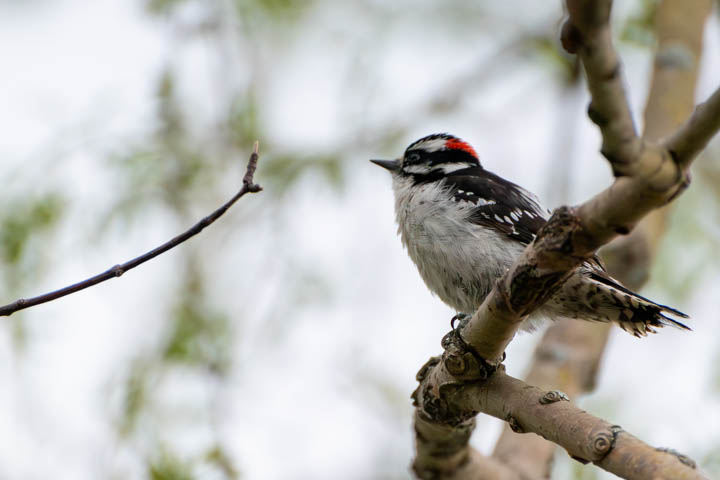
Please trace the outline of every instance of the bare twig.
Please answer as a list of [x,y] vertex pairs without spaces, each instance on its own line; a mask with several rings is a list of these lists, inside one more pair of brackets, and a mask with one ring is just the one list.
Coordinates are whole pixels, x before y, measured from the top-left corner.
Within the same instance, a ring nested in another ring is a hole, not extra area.
[[262,187],[254,182],[253,178],[259,157],[258,152],[258,142],[255,142],[253,152],[250,156],[242,187],[231,199],[209,215],[205,217],[189,229],[165,243],[138,257],[121,264],[116,265],[101,273],[82,281],[48,293],[27,299],[19,299],[12,303],[0,307],[0,316],[8,316],[15,312],[40,304],[52,301],[113,278],[119,277],[126,272],[179,245],[200,232],[219,218],[239,199],[247,193],[256,193],[261,191]]

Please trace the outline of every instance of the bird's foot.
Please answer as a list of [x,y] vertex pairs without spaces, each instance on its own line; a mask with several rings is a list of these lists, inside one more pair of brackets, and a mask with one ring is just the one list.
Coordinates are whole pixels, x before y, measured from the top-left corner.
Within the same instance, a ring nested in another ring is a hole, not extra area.
[[[450,324],[453,331],[457,331],[463,328],[469,322],[472,317],[472,315],[464,313],[458,313],[451,318]],[[459,323],[458,327],[456,329],[456,323]]]

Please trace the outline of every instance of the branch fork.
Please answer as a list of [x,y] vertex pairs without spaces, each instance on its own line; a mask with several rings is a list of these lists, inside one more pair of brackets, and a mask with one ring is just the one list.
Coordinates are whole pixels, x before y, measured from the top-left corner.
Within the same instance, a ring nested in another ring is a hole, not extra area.
[[[544,304],[582,262],[615,237],[629,233],[637,223],[650,212],[669,203],[688,187],[690,181],[689,168],[693,160],[720,128],[720,88],[695,111],[686,122],[664,141],[653,141],[637,136],[621,76],[621,64],[612,44],[609,23],[611,0],[566,0],[569,16],[562,29],[563,47],[581,58],[592,100],[587,114],[603,133],[601,152],[608,161],[616,178],[611,186],[577,207],[562,207],[556,210],[536,238],[498,282],[468,323],[443,338],[443,359],[433,358],[418,375],[420,385],[413,395],[416,407],[416,431],[439,432],[437,437],[417,434],[418,455],[413,466],[417,474],[430,461],[438,478],[468,478],[459,476],[462,469],[455,463],[442,463],[446,451],[437,447],[453,440],[453,452],[478,464],[494,459],[485,459],[467,445],[465,433],[478,411],[505,420],[514,431],[535,433],[565,448],[571,456],[585,463],[591,462],[624,478],[702,478],[701,474],[677,457],[650,447],[618,427],[578,409],[562,393],[539,389],[506,375],[502,365],[503,353],[525,317]],[[495,478],[520,478],[514,471],[501,471]],[[453,428],[461,429],[464,434],[453,438]]]

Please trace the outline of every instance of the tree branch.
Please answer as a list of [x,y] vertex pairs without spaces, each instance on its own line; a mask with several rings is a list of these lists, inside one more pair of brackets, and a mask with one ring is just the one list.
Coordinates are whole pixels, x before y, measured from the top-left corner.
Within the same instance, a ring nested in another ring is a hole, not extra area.
[[[422,433],[415,436],[419,445],[430,443],[427,437],[435,433],[423,424],[443,424],[446,429],[455,428],[468,438],[467,428],[472,428],[472,419],[477,412],[482,412],[508,422],[514,433],[534,433],[566,449],[571,456],[582,463],[592,462],[598,466],[623,478],[664,480],[705,478],[696,469],[692,460],[669,449],[653,448],[623,430],[578,408],[570,402],[564,393],[540,389],[505,374],[502,365],[487,381],[463,383],[445,362],[440,361],[427,370],[425,380],[414,394],[415,401],[426,407],[415,414],[423,422]],[[461,471],[470,478],[483,478],[481,469],[472,473],[462,470],[467,467],[456,459],[457,469],[437,472],[443,475],[425,476],[420,478],[458,478]],[[418,455],[414,463],[414,469],[428,461],[427,455],[418,448]],[[454,444],[450,452],[458,456],[462,451],[462,445]],[[451,434],[442,430],[440,438],[450,438]],[[536,471],[530,478],[537,476]]]
[[[521,476],[497,460],[484,456],[467,443],[475,425],[474,419],[470,419],[463,425],[453,427],[436,423],[425,419],[417,410],[414,421],[416,437],[417,458],[413,465],[413,471],[419,479],[429,479],[444,478],[451,473],[454,480],[473,480],[479,478],[486,480],[522,480]],[[478,476],[478,472],[482,472],[482,477]]]
[[[609,325],[600,323],[580,322],[575,320],[561,319],[555,321],[545,333],[534,352],[531,369],[526,378],[527,383],[544,390],[560,390],[573,399],[594,389],[599,364],[608,338]],[[549,478],[556,445],[536,435],[519,435],[506,425],[491,456],[528,478]]]
[[720,128],[720,87],[709,98],[706,102],[699,105],[686,123],[681,126],[675,133],[664,142],[664,146],[673,154],[679,166],[687,166],[707,145]]
[[457,391],[457,398],[454,403],[468,405],[475,409],[509,422],[514,431],[518,433],[532,432],[565,448],[571,456],[583,462],[592,462],[602,468],[623,478],[682,479],[698,479],[703,477],[694,467],[694,463],[686,457],[672,454],[665,450],[653,448],[621,429],[580,409],[556,392],[539,389],[507,375],[502,371],[498,371],[485,382],[475,383]]
[[[462,332],[462,336],[475,350],[478,355],[493,364],[498,364],[505,348],[511,340],[523,318],[544,303],[582,261],[619,234],[627,234],[641,218],[651,211],[668,203],[686,188],[689,182],[688,168],[690,161],[677,164],[674,157],[664,146],[639,139],[641,148],[633,149],[635,156],[629,156],[627,148],[622,155],[606,155],[616,175],[614,184],[578,207],[558,209],[513,266],[499,281]],[[579,40],[589,38],[593,32],[604,32],[608,27],[601,27],[608,19],[606,9],[595,6],[597,4],[609,6],[610,2],[601,0],[594,2],[568,0],[570,31],[576,32],[573,45],[579,53],[587,74],[589,84],[594,84],[593,103],[597,90],[601,99],[596,107],[612,124],[625,125],[625,132],[615,128],[603,130],[603,138],[618,136],[603,144],[624,144],[623,138],[635,137],[633,126],[625,121],[624,109],[616,106],[626,102],[623,91],[602,84],[614,84],[620,81],[615,75],[598,77],[603,71],[598,68],[588,68],[585,63],[594,63],[598,55],[603,58],[613,56],[597,52],[612,50],[609,37],[603,42],[593,42],[592,50]],[[573,17],[573,12],[582,12],[580,22]],[[617,122],[610,115],[614,112],[622,118]],[[611,90],[620,98],[608,99]],[[592,26],[588,32],[581,29],[586,25]]]
[[589,118],[601,129],[603,141],[601,152],[611,163],[616,176],[620,175],[626,165],[632,163],[639,153],[641,146],[641,142],[635,130],[623,83],[620,60],[613,46],[609,19],[612,0],[568,0],[566,3],[569,16],[563,27],[561,37],[562,43],[567,52],[579,54],[586,73],[587,81],[592,98],[588,111]]
[[124,263],[116,265],[101,273],[82,281],[48,293],[27,299],[19,299],[12,303],[0,307],[0,316],[8,316],[17,311],[55,300],[113,278],[119,277],[126,272],[177,246],[196,235],[219,218],[238,200],[247,193],[256,193],[261,191],[262,187],[254,182],[253,178],[259,157],[258,150],[258,142],[255,142],[254,149],[249,159],[242,187],[231,199],[209,215],[205,217],[189,229],[165,243],[142,255]]
[[[712,6],[711,0],[663,0],[658,7],[654,21],[658,43],[655,54],[651,85],[644,114],[644,139],[654,141],[673,131],[687,119],[693,108],[704,28]],[[597,370],[612,326],[607,324],[559,320],[552,324],[536,348],[526,382],[543,389],[558,388],[573,398],[582,393],[593,391]],[[638,291],[646,282],[651,261],[665,229],[665,219],[668,209],[663,208],[650,213],[628,236],[619,238],[601,252],[609,272],[624,285]],[[535,435],[517,435],[506,424],[491,456],[528,478],[542,476],[549,478],[556,445]]]
[[[610,425],[572,406],[559,408],[573,421],[566,423],[538,408],[540,390],[499,373],[492,373],[502,360],[503,353],[523,319],[550,298],[574,270],[600,247],[619,235],[629,233],[637,222],[651,211],[670,202],[687,187],[689,181],[688,168],[693,158],[680,158],[664,146],[637,138],[619,73],[619,62],[611,43],[608,22],[611,2],[607,0],[567,0],[570,17],[563,28],[563,43],[568,49],[579,54],[587,76],[593,100],[588,115],[602,130],[603,142],[602,152],[609,162],[616,177],[613,185],[578,207],[557,209],[535,239],[498,282],[468,323],[458,333],[452,332],[443,341],[444,352],[442,360],[424,373],[414,396],[421,414],[428,420],[453,426],[463,424],[481,411],[507,420],[513,430],[533,431],[565,448],[574,456],[629,478],[701,478],[699,474],[683,464],[677,466],[640,441],[611,429]],[[716,134],[715,123],[704,121],[689,124],[689,131],[701,127]],[[484,387],[490,384],[499,390],[495,397]]]

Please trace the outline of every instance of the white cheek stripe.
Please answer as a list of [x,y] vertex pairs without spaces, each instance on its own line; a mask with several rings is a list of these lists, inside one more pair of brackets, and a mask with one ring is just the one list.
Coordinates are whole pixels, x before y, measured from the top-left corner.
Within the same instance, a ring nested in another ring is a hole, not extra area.
[[468,167],[472,166],[466,163],[453,163],[449,164],[445,164],[440,166],[444,173],[448,174],[461,169],[470,168]]
[[424,174],[429,173],[433,171],[442,170],[444,174],[447,174],[470,167],[471,165],[467,163],[452,163],[450,164],[445,164],[433,167],[426,164],[409,165],[402,167],[403,171],[410,174]]

